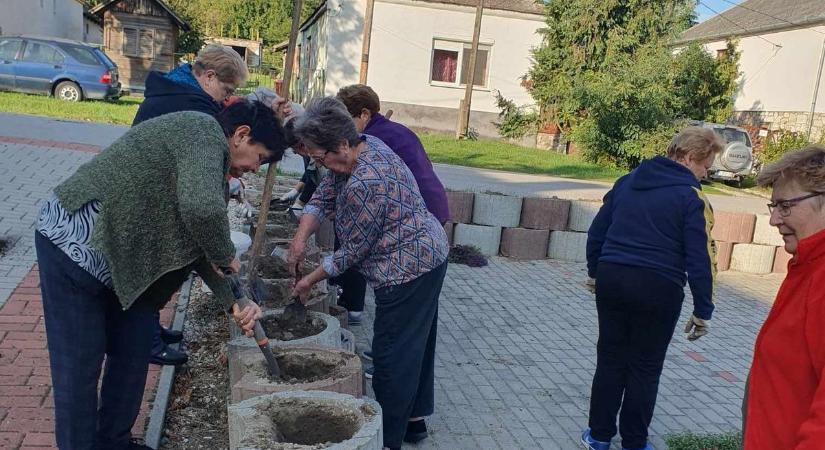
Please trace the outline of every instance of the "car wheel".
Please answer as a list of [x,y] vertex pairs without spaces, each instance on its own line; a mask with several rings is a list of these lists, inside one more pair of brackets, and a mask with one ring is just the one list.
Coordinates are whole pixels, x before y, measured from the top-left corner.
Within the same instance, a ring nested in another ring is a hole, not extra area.
[[80,88],[76,83],[69,81],[63,81],[56,86],[55,93],[55,97],[61,100],[66,101],[76,102],[82,100],[82,92]]

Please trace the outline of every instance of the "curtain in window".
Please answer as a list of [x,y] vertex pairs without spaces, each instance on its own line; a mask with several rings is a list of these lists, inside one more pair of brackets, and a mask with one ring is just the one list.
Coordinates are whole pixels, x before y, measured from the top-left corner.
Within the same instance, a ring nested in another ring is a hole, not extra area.
[[456,79],[458,56],[458,52],[452,51],[433,49],[433,61],[431,79],[433,81],[447,82],[454,83]]

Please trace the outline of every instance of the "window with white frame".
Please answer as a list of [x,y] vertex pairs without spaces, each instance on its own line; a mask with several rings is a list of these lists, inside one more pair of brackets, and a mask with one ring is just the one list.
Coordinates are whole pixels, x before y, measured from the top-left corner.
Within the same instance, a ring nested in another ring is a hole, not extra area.
[[[465,86],[468,79],[472,46],[470,42],[433,39],[430,83],[437,85]],[[479,43],[473,79],[473,85],[479,87],[486,88],[488,83],[489,64],[491,45]]]
[[137,28],[123,27],[122,53],[127,56],[141,57],[150,58],[154,58],[154,30],[141,29]]

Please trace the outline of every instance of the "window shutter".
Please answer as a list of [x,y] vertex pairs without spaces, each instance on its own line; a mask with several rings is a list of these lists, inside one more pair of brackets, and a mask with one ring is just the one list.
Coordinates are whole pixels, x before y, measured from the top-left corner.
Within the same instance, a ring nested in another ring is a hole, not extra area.
[[154,58],[154,34],[152,30],[139,30],[139,55],[143,57]]
[[138,29],[132,28],[123,28],[122,39],[122,54],[130,56],[138,56]]

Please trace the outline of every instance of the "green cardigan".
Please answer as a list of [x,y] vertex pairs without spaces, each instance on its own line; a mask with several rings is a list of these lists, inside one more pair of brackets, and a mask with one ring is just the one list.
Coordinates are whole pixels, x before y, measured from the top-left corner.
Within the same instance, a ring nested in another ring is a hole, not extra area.
[[140,297],[171,294],[181,285],[170,286],[168,280],[180,277],[161,277],[174,271],[189,273],[181,269],[196,270],[227,308],[235,301],[227,284],[209,265],[226,266],[234,259],[235,249],[230,237],[224,192],[229,166],[229,148],[221,127],[213,117],[202,113],[189,111],[167,114],[144,122],[134,127],[56,188],[55,193],[65,210],[74,211],[93,199],[101,202],[101,212],[95,224],[91,242],[92,247],[102,252],[111,270],[114,288],[124,309],[128,308]]

